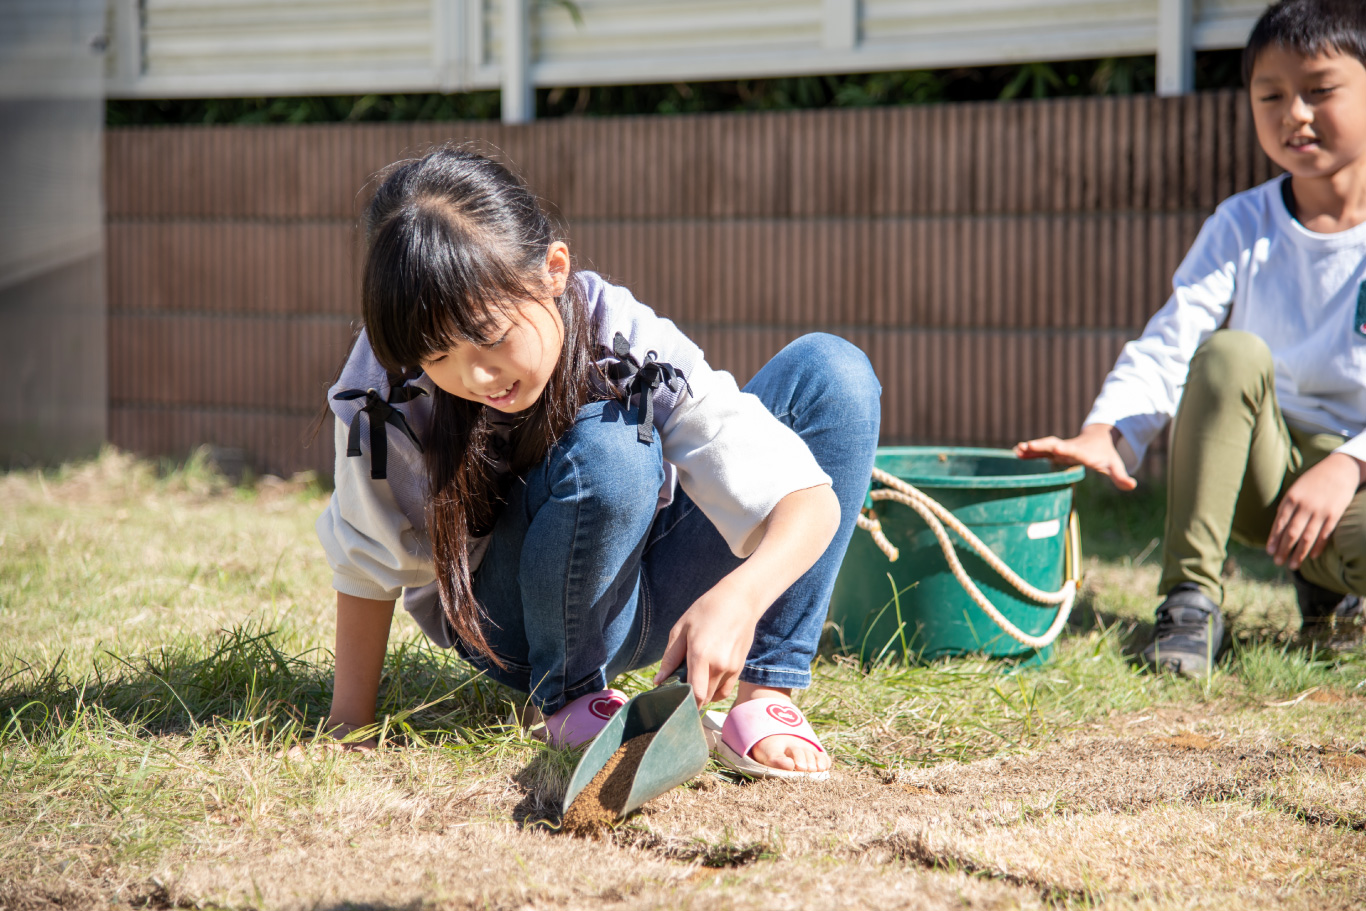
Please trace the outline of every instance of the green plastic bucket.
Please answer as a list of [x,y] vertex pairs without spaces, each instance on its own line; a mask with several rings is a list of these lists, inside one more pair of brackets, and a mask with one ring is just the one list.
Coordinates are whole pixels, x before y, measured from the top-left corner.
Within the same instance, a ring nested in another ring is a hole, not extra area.
[[[871,501],[886,537],[901,552],[897,561],[890,561],[865,529],[857,528],[836,582],[830,613],[837,642],[869,663],[890,656],[926,661],[971,653],[1033,661],[1047,660],[1053,648],[1033,649],[1010,637],[974,603],[953,574],[933,532],[912,508],[896,501]],[[1085,475],[1082,467],[1059,468],[1044,460],[1019,460],[1008,450],[972,448],[884,447],[876,455],[875,466],[924,492],[949,510],[1025,581],[1044,591],[1059,591],[1066,576],[1079,574],[1071,489]],[[1027,600],[951,530],[949,536],[969,577],[1005,618],[1033,637],[1048,630],[1058,607]]]

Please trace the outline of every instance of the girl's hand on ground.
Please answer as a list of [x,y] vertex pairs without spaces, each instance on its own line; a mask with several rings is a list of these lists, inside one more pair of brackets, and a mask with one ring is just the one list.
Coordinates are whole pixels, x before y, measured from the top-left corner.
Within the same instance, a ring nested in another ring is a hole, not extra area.
[[756,621],[750,619],[753,600],[727,576],[694,603],[671,629],[668,643],[655,682],[656,686],[686,660],[688,682],[692,687],[699,706],[728,698],[732,695],[752,643]]
[[1363,468],[1366,464],[1344,453],[1332,453],[1296,480],[1282,498],[1265,548],[1278,565],[1285,565],[1297,571],[1305,559],[1316,558],[1322,554],[1334,530],[1363,480]]
[[287,750],[277,754],[277,758],[287,758],[293,760],[303,759],[310,750],[330,753],[373,752],[377,747],[377,741],[374,737],[354,742],[342,742],[346,738],[362,726],[340,723],[323,732],[315,741],[296,743]]
[[1057,465],[1080,465],[1107,476],[1119,490],[1132,491],[1138,484],[1129,474],[1116,447],[1118,430],[1109,424],[1092,424],[1085,427],[1077,437],[1063,439],[1053,436],[1018,443],[1013,450],[1016,456],[1023,459],[1046,458]]

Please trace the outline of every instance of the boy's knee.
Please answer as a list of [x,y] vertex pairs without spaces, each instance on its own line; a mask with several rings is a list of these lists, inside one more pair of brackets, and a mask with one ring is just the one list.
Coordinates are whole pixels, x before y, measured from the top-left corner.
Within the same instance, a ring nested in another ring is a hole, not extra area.
[[1241,394],[1245,391],[1274,381],[1274,366],[1270,349],[1266,342],[1255,334],[1239,330],[1218,330],[1198,347],[1191,361],[1186,384],[1187,393],[1202,390],[1216,394]]

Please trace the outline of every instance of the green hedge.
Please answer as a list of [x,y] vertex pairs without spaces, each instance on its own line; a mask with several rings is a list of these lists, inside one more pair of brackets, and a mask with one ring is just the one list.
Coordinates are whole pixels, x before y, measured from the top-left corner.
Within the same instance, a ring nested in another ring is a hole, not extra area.
[[[1149,56],[1020,65],[695,83],[554,88],[537,90],[537,116],[541,118],[812,109],[1075,96],[1152,93],[1155,83],[1155,59]],[[111,101],[107,103],[107,125],[233,124],[438,121],[496,119],[499,115],[499,93],[495,90],[452,95],[422,94],[268,98]],[[1197,89],[1221,88],[1240,85],[1240,50],[1197,54]]]

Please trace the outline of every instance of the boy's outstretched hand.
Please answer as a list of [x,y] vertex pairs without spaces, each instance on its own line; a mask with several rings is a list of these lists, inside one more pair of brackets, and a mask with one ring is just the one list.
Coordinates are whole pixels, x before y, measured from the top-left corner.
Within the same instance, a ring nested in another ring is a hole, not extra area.
[[1320,556],[1357,490],[1361,485],[1366,464],[1344,453],[1335,452],[1326,457],[1294,482],[1280,501],[1266,547],[1267,553],[1273,557],[1277,565],[1285,565],[1297,571],[1304,560]]
[[1014,448],[1015,455],[1023,459],[1046,458],[1058,465],[1080,465],[1107,476],[1118,489],[1128,491],[1134,490],[1138,483],[1130,476],[1116,447],[1119,431],[1110,424],[1092,424],[1085,426],[1077,436],[1067,439],[1051,436],[1019,443]]

